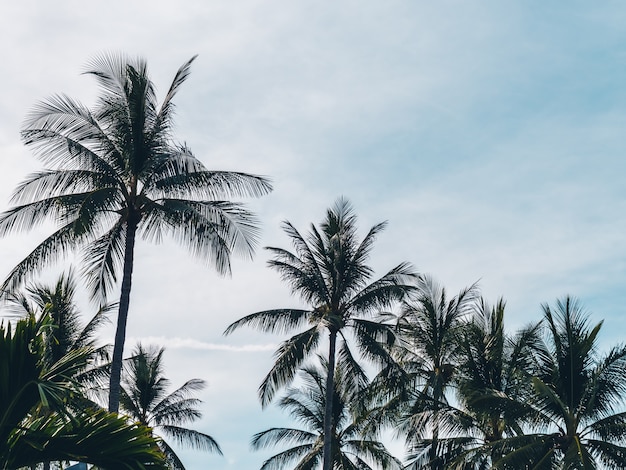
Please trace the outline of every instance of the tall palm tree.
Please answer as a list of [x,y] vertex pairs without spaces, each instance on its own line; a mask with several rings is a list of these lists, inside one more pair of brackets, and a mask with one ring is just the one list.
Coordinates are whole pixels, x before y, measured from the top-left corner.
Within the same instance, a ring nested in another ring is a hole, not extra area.
[[262,406],[269,404],[277,390],[290,382],[303,362],[317,349],[322,333],[326,332],[328,340],[328,371],[326,379],[326,407],[324,419],[324,470],[330,470],[334,376],[337,348],[342,363],[354,371],[352,377],[360,377],[357,386],[365,386],[368,380],[365,373],[357,362],[349,345],[349,332],[353,336],[362,355],[375,360],[384,359],[386,351],[377,340],[393,341],[392,327],[372,318],[403,298],[412,288],[416,275],[408,263],[401,263],[377,280],[369,283],[374,271],[366,263],[376,236],[387,224],[381,223],[372,227],[362,241],[358,241],[356,216],[349,202],[341,197],[327,213],[319,229],[312,225],[310,233],[305,237],[289,222],[283,222],[283,228],[296,248],[294,253],[281,248],[267,247],[275,257],[268,262],[310,307],[303,309],[287,308],[257,312],[240,319],[229,326],[224,334],[229,334],[245,324],[269,332],[287,332],[306,325],[307,329],[298,333],[283,343],[277,351],[275,364],[263,381],[259,390]]
[[91,110],[68,96],[58,95],[40,103],[28,117],[22,135],[24,142],[35,149],[40,158],[49,168],[31,175],[17,187],[12,200],[17,205],[0,216],[0,234],[29,229],[45,220],[53,220],[59,227],[13,269],[2,286],[3,290],[13,290],[33,273],[78,248],[82,248],[84,272],[93,295],[105,298],[122,274],[120,300],[111,371],[109,410],[118,411],[121,367],[129,306],[136,236],[157,242],[167,233],[188,248],[193,255],[210,261],[220,273],[230,273],[230,258],[233,251],[252,255],[258,235],[258,224],[254,216],[240,204],[227,201],[231,197],[260,196],[272,189],[267,179],[242,173],[207,170],[186,146],[175,143],[172,138],[173,98],[189,74],[192,58],[179,69],[161,105],[157,101],[154,86],[148,75],[146,62],[113,55],[96,57],[87,70],[99,83],[101,92],[96,107]]
[[0,433],[0,468],[7,470],[33,465],[43,461],[64,460],[78,460],[96,465],[103,468],[115,468],[131,470],[142,470],[146,468],[165,469],[165,460],[148,428],[138,425],[129,425],[115,414],[101,410],[77,409],[72,406],[74,396],[82,392],[73,378],[78,370],[83,370],[91,352],[88,348],[72,351],[51,364],[46,361],[44,331],[52,326],[46,313],[39,320],[33,316],[5,325],[0,323]]
[[[188,423],[200,418],[202,413],[196,407],[202,402],[192,395],[206,386],[202,379],[192,379],[171,393],[167,392],[169,381],[163,374],[162,356],[165,349],[147,350],[140,343],[127,363],[128,369],[123,381],[121,400],[122,409],[136,422],[149,427],[180,444],[204,450],[222,453],[216,441],[209,435],[184,427]],[[170,468],[177,470],[185,470],[185,466],[172,448],[164,439],[159,444],[167,457]]]
[[449,299],[445,290],[429,276],[420,276],[417,292],[404,302],[397,323],[403,340],[396,349],[396,357],[404,371],[399,378],[390,379],[387,371],[383,371],[382,380],[392,388],[390,395],[397,394],[391,401],[386,412],[397,417],[397,425],[404,434],[411,448],[410,460],[414,460],[414,465],[426,465],[432,470],[442,469],[445,462],[457,454],[458,450],[450,440],[442,440],[441,432],[457,427],[458,410],[448,402],[448,394],[452,389],[458,368],[459,340],[465,321],[474,307],[478,292],[475,284]]
[[626,414],[623,410],[624,398],[626,391],[626,347],[622,345],[611,348],[606,354],[600,356],[598,352],[598,335],[603,322],[590,326],[589,318],[578,301],[569,297],[557,301],[555,307],[543,306],[547,340],[547,346],[538,356],[538,369],[532,381],[535,397],[532,403],[537,414],[537,423],[541,425],[539,432],[503,439],[499,444],[501,454],[505,456],[495,463],[493,468],[505,468],[541,470],[558,468],[563,470],[607,468],[626,468]]
[[[300,371],[301,383],[296,387],[288,388],[284,397],[279,402],[279,407],[289,411],[292,417],[306,428],[272,428],[255,435],[252,440],[252,446],[254,450],[285,444],[294,446],[266,460],[260,470],[309,469],[317,468],[323,459],[324,420],[326,397],[326,379],[328,364],[324,359],[320,358],[322,366],[309,365]],[[332,468],[336,470],[370,470],[374,468],[389,470],[401,468],[401,463],[387,451],[383,444],[375,440],[370,439],[363,434],[363,425],[366,421],[366,410],[361,406],[356,388],[353,383],[354,379],[347,376],[341,367],[335,369],[335,389],[333,395],[333,432],[331,437],[332,457]]]

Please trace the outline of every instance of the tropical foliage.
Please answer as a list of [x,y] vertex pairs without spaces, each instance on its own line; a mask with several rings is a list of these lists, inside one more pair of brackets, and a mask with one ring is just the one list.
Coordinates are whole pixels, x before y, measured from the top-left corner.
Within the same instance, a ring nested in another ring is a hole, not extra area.
[[22,133],[23,139],[48,167],[31,175],[17,187],[12,200],[17,205],[0,215],[0,234],[29,229],[47,220],[59,224],[58,228],[14,268],[2,286],[3,290],[13,291],[33,273],[82,247],[83,271],[94,297],[106,298],[122,274],[118,317],[111,370],[109,409],[116,412],[119,405],[119,388],[130,295],[136,237],[159,242],[164,235],[170,235],[189,249],[194,256],[210,261],[220,273],[230,273],[230,259],[233,252],[251,255],[257,241],[258,225],[254,215],[238,203],[229,202],[230,197],[261,196],[272,189],[267,179],[243,173],[207,170],[187,146],[175,143],[172,137],[174,97],[189,74],[193,57],[179,69],[163,101],[160,106],[145,62],[114,55],[102,55],[93,60],[87,71],[100,84],[100,96],[93,111],[66,95],[57,95],[37,105],[29,115]]
[[443,432],[449,432],[460,426],[458,419],[461,412],[449,403],[449,396],[456,377],[455,372],[459,363],[459,339],[464,327],[464,321],[472,311],[477,295],[476,285],[463,290],[456,296],[448,298],[446,290],[428,276],[420,276],[416,284],[417,288],[411,297],[402,303],[397,325],[402,341],[398,341],[394,349],[394,356],[401,368],[385,368],[374,382],[383,384],[382,392],[389,399],[376,413],[390,415],[393,423],[409,443],[410,451],[409,461],[412,468],[441,469],[459,453],[461,443],[448,439],[442,439]]
[[[252,448],[257,449],[286,445],[293,446],[266,460],[260,470],[281,470],[289,468],[306,469],[316,468],[321,464],[323,456],[324,428],[324,419],[326,396],[326,378],[328,365],[325,359],[320,358],[321,366],[309,365],[300,370],[300,382],[297,387],[290,387],[278,403],[279,407],[289,411],[294,420],[302,424],[305,429],[287,428],[273,428],[256,434],[252,440]],[[348,368],[337,367],[335,374],[333,400],[333,424],[331,440],[332,458],[332,468],[339,470],[370,470],[375,468],[394,469],[401,469],[401,463],[387,451],[383,444],[364,435],[367,421],[367,410],[362,404],[353,377],[347,376]]]
[[558,468],[564,470],[605,468],[626,468],[626,412],[617,410],[623,401],[626,390],[626,346],[612,347],[604,356],[598,353],[598,335],[603,322],[591,326],[588,317],[577,300],[567,297],[558,301],[554,308],[544,304],[544,323],[547,339],[545,348],[537,354],[538,364],[532,383],[534,392],[532,404],[536,414],[535,423],[541,426],[541,431],[509,438],[495,444],[503,457],[495,463],[494,468],[526,468],[539,470]]
[[76,302],[77,283],[74,271],[70,269],[67,273],[63,273],[52,286],[40,283],[32,283],[21,290],[7,293],[8,310],[19,317],[34,317],[41,318],[47,314],[51,325],[41,333],[44,340],[44,360],[49,366],[73,350],[84,349],[91,351],[86,369],[77,371],[73,379],[80,383],[83,395],[100,399],[101,391],[108,376],[109,346],[100,344],[97,337],[100,328],[109,322],[108,315],[115,305],[108,304],[101,306],[93,317],[84,326]]
[[127,424],[124,419],[101,410],[77,408],[73,406],[75,396],[80,394],[80,388],[73,378],[77,371],[83,370],[91,352],[87,349],[73,350],[52,364],[44,359],[46,348],[42,333],[51,326],[48,314],[38,319],[31,317],[7,324],[0,325],[0,441],[0,467],[7,470],[53,460],[79,460],[105,468],[136,470],[165,468],[165,460],[156,443],[145,426]]
[[[122,410],[128,414],[132,420],[148,427],[179,444],[190,446],[197,449],[222,453],[216,441],[208,435],[183,426],[200,418],[202,414],[197,407],[202,401],[194,397],[194,393],[205,388],[205,381],[198,379],[191,379],[173,392],[168,393],[169,380],[165,378],[163,371],[162,356],[165,349],[152,350],[144,348],[140,343],[127,363],[127,371],[124,377],[121,399]],[[162,439],[158,443],[167,457],[170,468],[178,470],[185,470],[183,463],[172,447],[166,440]]]

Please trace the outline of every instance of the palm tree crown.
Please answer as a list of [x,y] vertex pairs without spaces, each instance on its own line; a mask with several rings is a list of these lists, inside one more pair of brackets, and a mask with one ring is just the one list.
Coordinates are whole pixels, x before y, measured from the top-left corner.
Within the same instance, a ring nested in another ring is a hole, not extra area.
[[[202,402],[192,395],[205,387],[205,381],[193,378],[171,393],[167,392],[169,381],[163,374],[162,356],[165,349],[147,350],[140,343],[127,363],[128,370],[123,383],[121,398],[122,408],[136,421],[155,430],[180,444],[187,445],[200,449],[222,453],[216,441],[209,435],[184,427],[188,423],[200,418],[201,414],[196,406]],[[160,444],[169,462],[171,469],[184,470],[184,465],[169,444],[163,440]]]
[[233,252],[251,255],[258,237],[258,224],[254,216],[239,203],[228,202],[231,197],[260,196],[272,189],[267,179],[243,173],[207,170],[185,145],[175,143],[172,138],[173,98],[189,74],[192,58],[179,69],[161,105],[157,101],[154,86],[148,75],[145,61],[110,55],[96,58],[86,71],[99,81],[101,91],[96,107],[91,110],[66,95],[55,96],[39,104],[28,117],[22,135],[26,144],[34,148],[41,159],[49,168],[31,175],[19,185],[13,196],[14,207],[0,216],[0,234],[28,229],[48,218],[58,224],[58,229],[40,244],[14,268],[2,286],[3,290],[13,290],[31,274],[77,248],[82,247],[84,273],[93,294],[105,297],[122,275],[118,322],[113,355],[109,409],[117,411],[119,396],[119,381],[130,296],[135,240],[136,236],[158,242],[167,233],[188,248],[193,255],[210,261],[220,273],[230,273],[230,257]]
[[482,298],[470,320],[463,329],[460,339],[459,373],[456,380],[458,397],[463,410],[463,433],[474,437],[465,444],[466,450],[458,460],[456,468],[486,468],[502,456],[497,454],[493,445],[505,437],[523,435],[525,424],[532,418],[532,408],[529,404],[532,396],[532,386],[530,378],[534,372],[535,352],[539,350],[541,343],[539,322],[523,328],[513,335],[506,334],[504,326],[505,302],[501,298],[493,308]]
[[542,424],[542,432],[504,439],[500,443],[500,453],[505,456],[494,464],[494,468],[520,468],[538,470],[558,468],[563,470],[586,469],[597,469],[599,464],[609,468],[626,468],[626,412],[618,410],[626,392],[626,346],[612,347],[603,357],[598,354],[598,335],[602,322],[593,326],[589,325],[588,316],[576,300],[567,297],[558,301],[555,308],[544,304],[544,323],[547,334],[546,347],[537,355],[538,367],[532,380],[535,396],[532,403],[537,415],[534,422]]
[[[340,198],[332,208],[327,210],[326,217],[319,229],[312,225],[310,233],[304,238],[290,222],[284,222],[283,227],[295,247],[294,253],[281,248],[269,247],[274,257],[269,263],[310,307],[306,309],[288,308],[258,312],[247,316],[231,324],[226,331],[226,335],[245,324],[270,332],[290,331],[306,324],[308,328],[284,342],[276,353],[276,362],[258,390],[264,407],[271,401],[276,391],[291,381],[304,360],[317,348],[322,333],[327,331],[329,343],[326,394],[324,470],[330,469],[330,440],[332,432],[332,402],[333,382],[337,348],[343,366],[352,369],[351,377],[360,377],[356,386],[365,387],[367,378],[349,346],[347,331],[351,332],[362,355],[370,359],[381,360],[386,357],[386,349],[380,346],[379,340],[392,341],[393,333],[391,326],[371,319],[374,315],[379,314],[406,295],[412,288],[416,275],[407,263],[399,264],[376,281],[369,283],[374,271],[366,263],[376,236],[386,226],[383,222],[372,227],[362,241],[358,241],[356,219],[353,209],[347,200]],[[338,335],[341,343],[337,347]]]
[[478,292],[475,284],[463,290],[456,296],[448,297],[445,289],[427,275],[419,278],[417,293],[404,303],[397,323],[404,340],[396,350],[396,356],[406,374],[397,384],[400,400],[391,400],[398,418],[397,424],[405,433],[411,448],[411,458],[417,466],[420,462],[432,470],[443,468],[444,463],[459,451],[452,440],[442,439],[441,432],[455,427],[459,411],[448,403],[448,394],[456,378],[459,354],[459,339],[466,320],[474,307]]

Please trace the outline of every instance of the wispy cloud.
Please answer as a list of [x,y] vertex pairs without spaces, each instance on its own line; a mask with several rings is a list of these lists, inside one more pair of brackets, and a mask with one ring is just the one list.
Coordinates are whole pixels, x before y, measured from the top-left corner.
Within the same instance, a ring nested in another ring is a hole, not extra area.
[[181,349],[202,350],[217,351],[240,352],[249,352],[272,351],[276,349],[277,345],[272,343],[262,344],[231,345],[227,344],[221,344],[206,342],[189,338],[154,336],[136,337],[128,338],[126,344],[135,344],[139,342],[146,344],[155,344],[163,346],[169,349]]

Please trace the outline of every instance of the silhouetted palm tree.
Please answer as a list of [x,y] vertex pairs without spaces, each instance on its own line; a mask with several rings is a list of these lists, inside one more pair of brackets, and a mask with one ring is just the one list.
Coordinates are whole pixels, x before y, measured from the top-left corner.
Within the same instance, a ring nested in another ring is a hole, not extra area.
[[[448,394],[452,389],[458,368],[459,342],[464,323],[474,307],[478,292],[475,285],[463,290],[456,297],[448,298],[446,291],[428,276],[420,276],[417,292],[404,302],[398,321],[398,327],[403,341],[396,344],[395,356],[402,369],[392,368],[383,370],[375,381],[378,392],[388,397],[388,401],[379,407],[378,414],[385,419],[395,423],[400,433],[404,435],[409,445],[409,461],[414,468],[428,467],[432,470],[442,469],[447,462],[453,460],[462,449],[465,440],[457,441],[448,439],[447,434],[460,428],[459,420],[463,413],[448,402]],[[446,435],[443,440],[442,430]]]
[[[216,441],[208,435],[183,426],[202,417],[196,406],[202,402],[192,395],[205,387],[205,381],[198,379],[191,379],[173,392],[168,393],[169,380],[163,375],[162,356],[165,349],[146,350],[140,343],[127,363],[127,372],[123,380],[121,399],[121,407],[131,418],[144,425],[152,428],[159,434],[172,439],[179,444],[186,445],[199,449],[222,453]],[[172,448],[164,439],[159,444],[165,454],[172,469],[185,470],[183,463]]]
[[459,434],[469,437],[464,444],[465,450],[457,460],[457,465],[450,468],[460,469],[473,469],[490,468],[492,463],[503,456],[496,453],[493,444],[506,437],[522,435],[524,426],[533,417],[533,411],[529,404],[532,394],[531,377],[535,368],[535,352],[540,349],[539,322],[524,328],[513,335],[505,334],[504,323],[505,303],[501,298],[493,308],[481,299],[469,323],[464,327],[460,340],[460,355],[458,359],[457,389],[459,401],[464,413],[460,416]]
[[99,81],[101,93],[96,107],[92,110],[64,95],[55,96],[39,104],[29,116],[22,134],[24,143],[35,148],[41,160],[51,168],[30,175],[17,189],[12,200],[17,205],[0,216],[0,234],[29,229],[45,220],[53,220],[60,227],[15,267],[2,286],[3,290],[14,290],[32,273],[79,248],[83,248],[84,271],[93,294],[105,298],[122,274],[118,317],[111,372],[109,410],[118,411],[120,377],[130,295],[136,236],[156,242],[168,234],[188,248],[193,255],[211,261],[220,273],[230,272],[230,255],[235,251],[250,255],[256,243],[258,227],[255,217],[241,205],[227,201],[232,197],[259,196],[269,192],[272,188],[266,179],[242,173],[207,170],[185,145],[176,144],[172,138],[173,98],[189,74],[192,58],[179,69],[160,107],[144,61],[106,54],[95,59],[86,71]]
[[493,464],[493,469],[520,469],[545,470],[558,468],[564,470],[607,468],[626,468],[626,414],[623,410],[623,402],[626,391],[626,346],[612,347],[605,355],[599,357],[597,337],[603,322],[589,326],[589,318],[577,301],[568,297],[558,301],[554,310],[547,305],[543,305],[545,326],[547,331],[547,346],[538,356],[538,369],[532,383],[535,394],[533,401],[539,432],[505,439],[494,445],[504,457]]
[[[287,428],[272,428],[257,434],[253,437],[252,446],[255,450],[284,444],[293,446],[266,460],[260,470],[312,469],[319,466],[323,458],[324,420],[326,397],[326,380],[328,364],[321,358],[322,367],[310,365],[302,369],[300,374],[302,381],[297,388],[288,388],[286,394],[279,402],[279,406],[288,411],[295,420],[303,425],[305,429]],[[401,463],[387,451],[383,444],[364,435],[363,430],[367,411],[361,405],[357,391],[354,385],[354,378],[345,377],[339,364],[335,371],[334,391],[332,404],[333,422],[331,439],[332,457],[332,468],[336,470],[366,470],[376,468],[388,470],[401,468]]]
[[269,404],[277,390],[290,382],[303,362],[316,350],[322,333],[328,334],[328,372],[325,390],[327,394],[324,424],[324,470],[330,470],[332,422],[333,381],[337,349],[343,365],[355,371],[350,376],[359,377],[360,383],[354,385],[364,387],[368,380],[349,346],[349,333],[353,337],[361,354],[369,359],[382,360],[388,356],[378,340],[393,341],[392,327],[372,318],[403,298],[412,288],[416,275],[407,263],[399,264],[379,279],[369,283],[374,271],[366,263],[376,236],[385,227],[385,223],[375,224],[360,243],[357,236],[356,216],[348,201],[340,197],[332,209],[327,210],[326,217],[319,229],[312,225],[310,233],[304,238],[290,222],[283,222],[283,228],[296,248],[294,253],[284,249],[269,247],[275,258],[268,262],[310,307],[305,309],[287,308],[257,312],[235,322],[227,328],[226,335],[245,324],[269,332],[287,332],[306,325],[307,329],[284,342],[276,353],[276,362],[264,380],[259,390],[262,406]]

